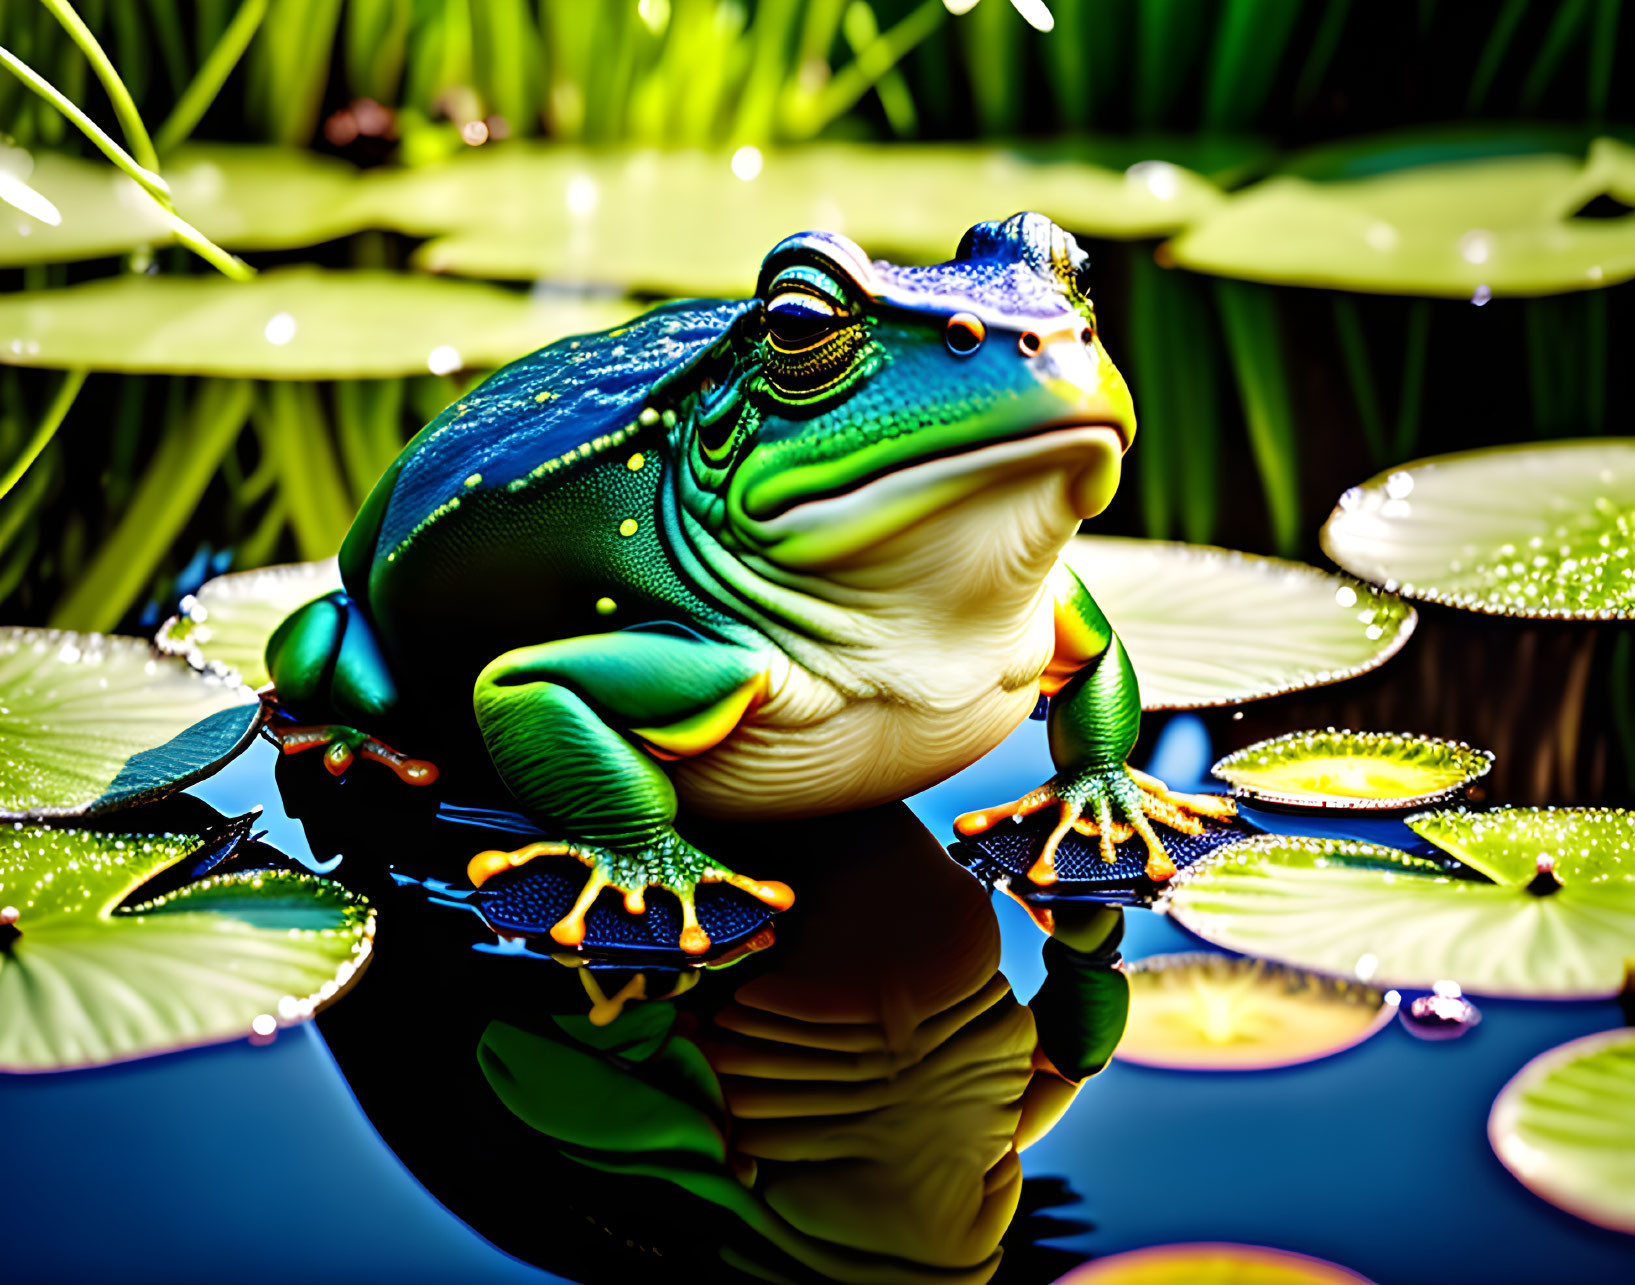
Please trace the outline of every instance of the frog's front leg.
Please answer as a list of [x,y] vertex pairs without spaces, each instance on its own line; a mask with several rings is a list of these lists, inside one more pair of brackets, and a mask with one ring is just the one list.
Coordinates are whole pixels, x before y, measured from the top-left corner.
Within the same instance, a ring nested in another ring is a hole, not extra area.
[[1041,679],[1041,688],[1049,697],[1049,741],[1057,774],[1041,787],[1009,803],[960,816],[954,824],[960,834],[980,834],[1001,820],[1057,806],[1058,819],[1028,877],[1041,886],[1056,882],[1055,853],[1069,829],[1099,837],[1103,861],[1115,861],[1115,845],[1138,833],[1147,847],[1146,875],[1160,881],[1176,871],[1152,820],[1184,833],[1199,833],[1203,816],[1226,821],[1236,815],[1235,804],[1223,796],[1172,793],[1160,780],[1130,768],[1126,761],[1137,740],[1141,710],[1136,676],[1120,640],[1074,571],[1060,563],[1054,575],[1056,643],[1053,655]]
[[749,879],[715,862],[675,831],[677,795],[659,761],[702,753],[723,740],[766,693],[769,660],[754,650],[691,636],[637,630],[574,638],[508,652],[486,667],[474,687],[475,712],[487,749],[504,782],[553,838],[510,852],[484,852],[467,867],[474,884],[543,854],[572,855],[592,870],[574,907],[550,930],[553,940],[573,947],[584,940],[586,914],[604,887],[617,889],[631,914],[645,912],[645,889],[656,885],[678,896],[682,915],[681,950],[696,954],[709,949],[709,939],[697,921],[694,892],[698,883],[727,882],[779,910],[792,903],[793,895],[785,884]]

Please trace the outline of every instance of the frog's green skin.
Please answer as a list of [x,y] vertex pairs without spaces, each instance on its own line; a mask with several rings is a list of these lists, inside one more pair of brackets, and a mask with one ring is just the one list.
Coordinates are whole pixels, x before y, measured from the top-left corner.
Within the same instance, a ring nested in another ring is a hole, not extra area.
[[691,905],[695,883],[723,878],[778,906],[790,892],[720,869],[674,830],[679,800],[695,813],[766,818],[852,809],[906,796],[968,766],[1023,721],[1046,691],[1057,777],[1027,798],[959,821],[967,834],[1012,814],[1055,804],[1060,824],[1032,876],[1049,883],[1055,843],[1072,824],[1110,843],[1136,829],[1148,840],[1158,875],[1167,859],[1147,816],[1184,827],[1221,804],[1178,797],[1124,767],[1140,720],[1135,676],[1116,634],[1058,555],[1078,526],[1110,501],[1135,424],[1127,388],[1101,345],[1084,282],[1085,258],[1070,236],[1037,214],[972,227],[953,262],[919,269],[871,262],[845,238],[815,232],[788,238],[767,255],[754,300],[672,304],[613,331],[556,344],[504,368],[430,423],[376,485],[341,549],[344,592],[300,608],[270,640],[267,661],[283,706],[299,717],[347,725],[288,734],[301,747],[329,738],[335,765],[377,730],[435,758],[476,730],[502,780],[554,841],[473,859],[475,881],[544,852],[573,853],[593,869],[579,902],[552,933],[564,945],[582,941],[584,913],[604,886],[622,889],[632,911],[652,884],[681,897],[684,950],[707,949]]

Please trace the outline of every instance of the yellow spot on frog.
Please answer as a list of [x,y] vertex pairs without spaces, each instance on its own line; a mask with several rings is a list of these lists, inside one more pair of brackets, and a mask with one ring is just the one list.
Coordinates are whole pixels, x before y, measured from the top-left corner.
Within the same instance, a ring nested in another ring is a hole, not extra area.
[[554,394],[549,391],[543,391],[535,395],[534,399],[536,403],[543,403],[553,398]]
[[630,457],[627,462],[627,467],[632,471],[639,471],[645,465],[645,458],[642,453],[638,452]]
[[609,332],[609,337],[619,337],[629,332],[629,327],[621,327]]
[[479,473],[474,473],[464,480],[464,485],[469,488],[478,485],[482,480],[482,475]]
[[621,523],[619,529],[620,536],[629,537],[634,535],[639,528],[638,520],[631,518],[626,518]]
[[605,616],[613,614],[617,608],[617,604],[612,598],[604,596],[598,599],[595,605],[595,609],[598,614]]

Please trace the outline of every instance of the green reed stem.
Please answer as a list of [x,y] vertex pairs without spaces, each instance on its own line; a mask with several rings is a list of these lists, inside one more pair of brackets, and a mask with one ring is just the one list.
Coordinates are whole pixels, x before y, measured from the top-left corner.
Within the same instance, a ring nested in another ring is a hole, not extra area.
[[813,134],[850,109],[911,50],[934,32],[948,14],[941,0],[924,0],[921,4],[865,48],[843,69],[832,78],[822,92],[805,125],[808,133]]
[[1598,0],[1590,43],[1590,73],[1586,82],[1587,105],[1591,118],[1598,122],[1605,119],[1606,111],[1615,59],[1621,0]]
[[1523,110],[1529,112],[1536,108],[1588,14],[1589,0],[1562,0],[1523,86],[1521,100]]
[[57,604],[51,615],[52,626],[102,631],[115,627],[150,584],[157,567],[191,517],[248,417],[252,401],[252,383],[242,380],[204,380],[190,413],[164,434],[127,508],[86,569]]
[[30,439],[0,479],[0,498],[6,496],[23,476],[53,438],[76,398],[85,381],[88,372],[82,368],[67,371],[56,394]]
[[67,0],[40,0],[61,24],[84,55],[107,94],[133,156],[145,168],[156,173],[159,163],[157,153],[129,91],[94,35]]
[[80,130],[105,156],[130,177],[155,201],[172,233],[178,241],[232,280],[247,280],[255,275],[253,268],[211,241],[176,213],[168,186],[158,173],[141,164],[64,95],[6,48],[0,46],[0,63]]
[[260,27],[268,7],[268,0],[245,0],[222,35],[175,104],[155,135],[155,147],[160,154],[169,153],[187,139],[216,98]]

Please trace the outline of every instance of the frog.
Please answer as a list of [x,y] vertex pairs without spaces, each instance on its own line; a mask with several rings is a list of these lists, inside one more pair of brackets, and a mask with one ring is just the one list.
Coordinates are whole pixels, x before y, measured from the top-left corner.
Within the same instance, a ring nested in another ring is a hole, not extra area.
[[266,648],[275,737],[288,753],[322,748],[331,773],[373,758],[413,785],[429,785],[445,758],[481,761],[545,838],[472,856],[466,874],[476,886],[544,856],[571,857],[589,869],[580,893],[549,934],[563,948],[582,946],[587,915],[605,891],[641,915],[654,888],[677,898],[680,951],[697,956],[711,949],[695,907],[699,885],[725,882],[777,911],[793,903],[789,885],[733,870],[684,837],[685,818],[771,820],[861,810],[910,796],[977,762],[1043,705],[1055,773],[1028,794],[957,818],[962,836],[1049,809],[1055,821],[1027,875],[1036,886],[1056,882],[1055,853],[1070,830],[1097,840],[1102,857],[1139,835],[1153,880],[1175,873],[1158,827],[1189,834],[1234,814],[1224,796],[1180,793],[1129,765],[1142,714],[1136,670],[1114,628],[1062,554],[1077,530],[1111,502],[1137,428],[1132,398],[1097,329],[1088,256],[1072,235],[1039,213],[973,225],[946,263],[906,266],[875,259],[836,231],[799,232],[766,253],[751,298],[664,303],[611,330],[561,340],[498,370],[448,406],[410,441],[365,499],[338,552],[342,587],[297,609],[273,631]]

